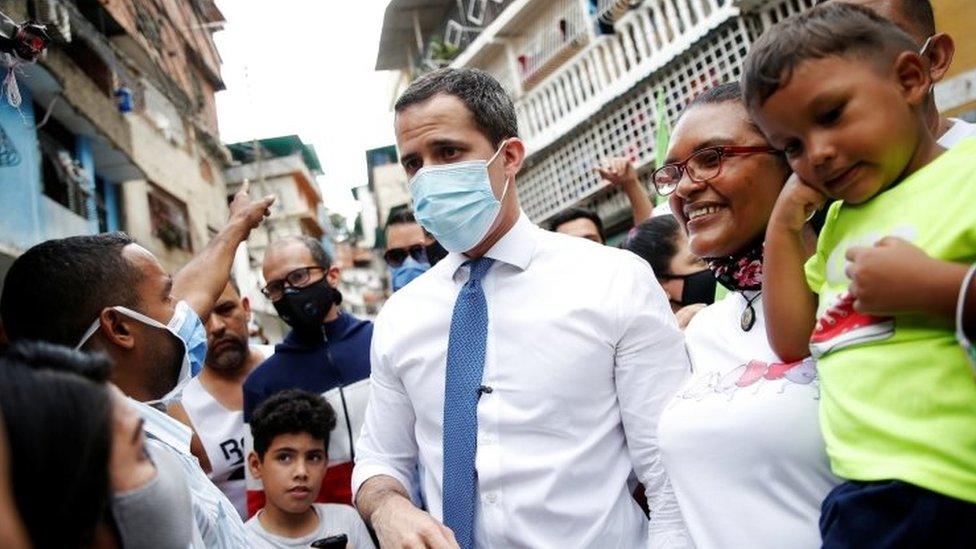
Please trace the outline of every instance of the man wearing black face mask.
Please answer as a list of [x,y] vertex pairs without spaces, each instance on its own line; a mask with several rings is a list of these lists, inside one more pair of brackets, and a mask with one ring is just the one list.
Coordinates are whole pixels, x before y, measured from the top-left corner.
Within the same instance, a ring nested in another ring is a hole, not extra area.
[[[340,309],[341,295],[335,287],[339,279],[339,269],[335,267],[319,241],[305,236],[282,239],[272,243],[266,251],[263,268],[266,285],[263,292],[272,302],[279,315],[292,329],[283,342],[275,347],[275,353],[250,374],[244,384],[244,422],[249,423],[252,413],[267,397],[282,390],[296,388],[322,394],[338,413],[337,427],[328,447],[329,466],[318,501],[324,503],[351,503],[350,483],[354,451],[353,444],[361,427],[368,397],[369,356],[373,327],[371,322],[358,319]],[[247,510],[251,516],[264,505],[264,495],[259,481],[247,476]],[[246,447],[251,449],[250,430],[245,427]]]

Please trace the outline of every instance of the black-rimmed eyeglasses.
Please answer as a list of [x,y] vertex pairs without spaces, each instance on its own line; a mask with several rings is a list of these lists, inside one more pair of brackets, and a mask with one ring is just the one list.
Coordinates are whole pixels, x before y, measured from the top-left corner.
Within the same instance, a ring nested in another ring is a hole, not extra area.
[[296,269],[290,272],[282,279],[274,280],[270,282],[261,290],[264,295],[272,301],[278,301],[284,294],[285,287],[297,288],[301,288],[309,284],[311,277],[311,272],[315,270],[327,270],[322,267],[316,266],[309,266]]

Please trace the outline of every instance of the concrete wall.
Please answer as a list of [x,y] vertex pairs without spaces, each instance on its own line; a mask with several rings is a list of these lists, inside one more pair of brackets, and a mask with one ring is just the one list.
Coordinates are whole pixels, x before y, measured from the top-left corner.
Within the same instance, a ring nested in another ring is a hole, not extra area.
[[379,222],[383,226],[391,208],[411,202],[411,196],[408,189],[408,180],[401,164],[388,164],[374,167],[373,180],[375,189],[376,199],[380,217]]
[[22,250],[41,240],[40,210],[39,199],[42,193],[40,171],[40,155],[35,128],[35,121],[30,91],[21,87],[23,102],[19,111],[7,104],[5,100],[0,100],[0,127],[17,152],[18,160],[14,166],[0,166],[0,206],[3,210],[0,220],[0,244],[11,250]]
[[[164,136],[162,132],[141,116],[129,117],[133,146],[133,159],[146,175],[149,181],[167,191],[187,206],[193,251],[197,252],[204,247],[211,237],[210,229],[219,230],[226,221],[228,213],[224,180],[219,170],[212,173],[213,182],[208,182],[201,171],[202,149],[196,147],[193,152],[175,146]],[[126,220],[126,230],[157,256],[168,270],[175,271],[189,260],[192,254],[176,249],[168,249],[159,239],[152,235],[149,213],[147,180],[126,182],[122,186],[124,216]]]

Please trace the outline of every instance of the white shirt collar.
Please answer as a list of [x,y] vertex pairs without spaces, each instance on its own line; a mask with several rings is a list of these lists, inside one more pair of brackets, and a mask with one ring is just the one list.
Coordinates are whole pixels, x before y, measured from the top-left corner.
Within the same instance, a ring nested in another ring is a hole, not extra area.
[[[520,209],[518,219],[509,231],[485,253],[485,257],[514,266],[520,270],[524,270],[529,266],[536,248],[539,228],[534,225]],[[450,265],[448,272],[452,277],[464,262],[468,261],[468,257],[462,254],[451,252],[442,260]]]

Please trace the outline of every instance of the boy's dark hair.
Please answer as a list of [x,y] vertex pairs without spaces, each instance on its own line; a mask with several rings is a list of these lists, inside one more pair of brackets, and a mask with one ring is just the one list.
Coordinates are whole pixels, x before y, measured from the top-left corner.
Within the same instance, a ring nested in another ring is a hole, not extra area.
[[[12,345],[0,359],[0,409],[3,413],[0,429],[6,432],[9,452],[10,476],[14,501],[34,547],[87,547],[91,545],[97,524],[104,520],[110,497],[109,467],[112,442],[112,404],[106,381],[110,371],[108,359],[99,354],[89,354],[41,342],[23,341]],[[52,520],[58,525],[52,529]]]
[[626,239],[624,248],[648,262],[657,277],[671,276],[670,263],[678,251],[677,243],[680,226],[676,219],[673,215],[661,215],[645,220],[635,227],[632,234]]
[[854,56],[874,60],[880,60],[905,50],[915,50],[918,46],[910,36],[896,25],[864,7],[837,2],[817,6],[805,12],[788,17],[766,31],[752,46],[744,62],[742,85],[745,104],[749,108],[760,106],[773,94],[788,83],[795,68],[804,61],[832,56]]
[[35,245],[15,260],[7,273],[0,302],[0,313],[6,334],[11,342],[22,340],[41,340],[73,347],[104,308],[119,305],[138,309],[141,301],[136,287],[142,279],[143,274],[122,256],[123,249],[135,241],[124,233],[118,232],[51,240]]
[[493,76],[481,70],[465,68],[442,68],[420,76],[409,86],[397,100],[394,106],[395,113],[399,113],[413,105],[425,102],[434,96],[441,93],[455,96],[463,102],[471,113],[476,127],[496,148],[504,139],[518,135],[517,119],[512,100]]
[[604,234],[604,229],[602,221],[598,214],[590,210],[577,207],[572,207],[557,214],[549,221],[549,227],[551,231],[556,231],[558,227],[566,223],[579,219],[587,219],[593,222],[596,226],[601,239],[605,241]]
[[[935,18],[931,2],[928,0],[892,0],[902,15],[905,22],[909,22],[914,27],[909,29],[902,29],[911,34],[928,37],[936,33]],[[843,1],[841,0],[819,0],[817,5],[835,1]]]
[[250,425],[255,450],[261,461],[276,436],[284,434],[306,433],[316,440],[322,440],[327,451],[330,435],[336,424],[336,416],[334,410],[322,396],[298,389],[290,389],[275,393],[258,406],[251,418]]
[[387,227],[400,224],[416,224],[417,222],[414,213],[408,209],[402,209],[390,214],[387,219],[386,226]]
[[935,18],[931,2],[928,0],[897,0],[897,3],[906,21],[910,21],[915,27],[915,29],[905,29],[908,33],[914,31],[919,34],[927,37],[936,34]]

